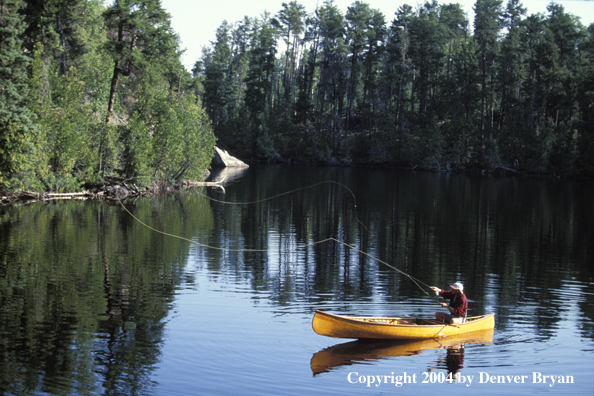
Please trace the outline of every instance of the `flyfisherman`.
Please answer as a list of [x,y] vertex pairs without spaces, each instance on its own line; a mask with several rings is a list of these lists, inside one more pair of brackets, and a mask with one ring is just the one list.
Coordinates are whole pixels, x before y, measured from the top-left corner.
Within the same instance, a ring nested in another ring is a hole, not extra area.
[[441,307],[446,307],[449,311],[449,313],[437,312],[435,313],[436,319],[448,324],[461,323],[465,320],[468,304],[467,299],[463,291],[464,287],[461,282],[457,282],[452,285],[450,285],[451,291],[443,290],[434,286],[430,287],[434,292],[441,296],[450,300],[450,304],[445,303],[441,303]]

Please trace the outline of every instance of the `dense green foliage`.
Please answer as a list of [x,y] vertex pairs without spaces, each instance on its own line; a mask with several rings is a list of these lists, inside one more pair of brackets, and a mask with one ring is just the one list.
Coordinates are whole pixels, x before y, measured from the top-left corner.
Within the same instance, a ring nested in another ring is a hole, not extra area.
[[32,142],[37,131],[33,122],[33,115],[26,105],[26,95],[28,90],[26,74],[26,69],[28,65],[28,58],[23,54],[20,36],[24,29],[23,17],[17,12],[22,3],[18,0],[2,0],[0,14],[0,121],[0,184],[6,181],[6,174],[16,173],[26,169],[29,153],[34,153]]
[[223,22],[211,47],[205,50],[193,69],[203,86],[202,97],[220,143],[240,156],[265,159],[380,164],[446,169],[474,169],[515,171],[564,175],[592,175],[594,170],[594,98],[593,94],[594,26],[586,28],[558,4],[549,3],[547,15],[528,15],[519,0],[476,0],[473,29],[459,4],[438,4],[435,0],[416,7],[400,5],[390,23],[380,11],[356,0],[343,14],[331,0],[327,0],[310,15],[297,1],[285,3],[276,15],[265,14],[258,18],[247,18],[233,25]]
[[472,24],[458,4],[426,3],[415,8],[408,5],[399,6],[391,20],[365,2],[355,1],[344,13],[328,0],[310,14],[296,1],[284,3],[277,14],[222,23],[210,48],[206,48],[191,74],[181,66],[178,39],[159,0],[115,0],[107,7],[102,0],[0,0],[0,189],[74,191],[107,175],[135,178],[141,183],[200,178],[212,155],[216,133],[221,145],[240,157],[289,161],[358,163],[446,169],[504,170],[569,176],[594,175],[594,26],[585,27],[557,3],[549,4],[547,14],[528,15],[519,0],[477,0]]
[[199,82],[181,65],[177,35],[172,30],[169,16],[162,8],[159,0],[114,0],[108,7],[100,0],[1,0],[0,31],[0,189],[16,190],[27,189],[54,191],[69,191],[79,189],[86,183],[98,182],[106,175],[134,178],[143,184],[159,181],[201,178],[213,155],[215,139],[207,116],[197,95]]

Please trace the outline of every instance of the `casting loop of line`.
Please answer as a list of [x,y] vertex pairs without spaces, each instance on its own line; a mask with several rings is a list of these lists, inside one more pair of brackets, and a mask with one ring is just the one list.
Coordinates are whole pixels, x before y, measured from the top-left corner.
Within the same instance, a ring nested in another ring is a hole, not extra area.
[[[309,246],[313,246],[329,242],[334,242],[356,251],[394,270],[408,278],[427,295],[432,299],[437,301],[434,296],[428,293],[420,284],[429,288],[430,286],[396,267],[357,248],[349,244],[331,237],[321,240],[282,249],[280,251],[287,251],[300,249]],[[167,233],[150,226],[131,213],[124,205],[121,200],[117,199],[124,210],[133,218],[145,227],[157,233],[189,242],[205,248],[222,251],[233,252],[268,252],[268,249],[237,249],[225,248],[207,245],[178,235]],[[338,185],[348,190],[352,194],[355,209],[356,207],[356,199],[354,194],[346,185],[333,181],[326,181],[315,184],[283,193],[271,197],[249,202],[231,202],[214,199],[203,194],[200,195],[215,202],[233,205],[246,205],[259,203],[303,190],[315,187],[324,184],[329,183]],[[369,232],[368,228],[356,217],[357,221]]]

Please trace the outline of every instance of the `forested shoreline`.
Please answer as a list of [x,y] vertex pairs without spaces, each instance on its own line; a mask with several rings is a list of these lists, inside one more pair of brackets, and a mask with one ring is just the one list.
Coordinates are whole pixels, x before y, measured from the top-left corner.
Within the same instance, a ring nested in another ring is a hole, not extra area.
[[179,39],[160,1],[114,0],[107,4],[101,0],[0,0],[0,191],[74,191],[104,183],[106,176],[137,180],[139,185],[162,184],[201,179],[212,158],[215,142],[244,160],[257,160],[458,170],[504,171],[569,177],[594,175],[594,24],[587,27],[557,3],[549,3],[547,14],[528,15],[519,0],[476,0],[474,22],[468,20],[460,5],[430,2],[415,6],[401,5],[388,17],[365,2],[356,1],[343,13],[329,0],[310,13],[296,1],[284,3],[276,14],[267,13],[220,25],[215,39],[189,72],[182,66]]
[[215,141],[210,122],[197,94],[199,82],[181,65],[179,39],[171,26],[171,18],[158,1],[117,0],[108,5],[100,0],[0,0],[0,191],[77,191],[89,186],[105,184],[107,176],[133,180],[140,186],[171,184],[183,180],[201,180],[213,157]]
[[343,13],[329,0],[309,14],[297,1],[283,4],[276,14],[264,13],[258,18],[246,18],[235,23],[223,22],[217,31],[215,40],[195,65],[192,73],[201,80],[203,101],[220,144],[240,157],[288,161],[375,165],[446,170],[504,170],[518,173],[572,176],[594,175],[594,25],[584,27],[577,17],[565,12],[562,6],[553,2],[549,4],[547,14],[528,15],[520,0],[476,0],[474,21],[469,21],[459,4],[443,4],[429,1],[417,6],[403,5],[395,9],[395,14],[386,16],[365,2],[356,1]]

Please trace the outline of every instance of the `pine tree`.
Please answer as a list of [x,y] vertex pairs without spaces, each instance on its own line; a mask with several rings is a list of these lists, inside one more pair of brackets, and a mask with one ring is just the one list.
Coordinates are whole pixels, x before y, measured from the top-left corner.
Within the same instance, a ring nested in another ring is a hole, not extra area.
[[[104,16],[110,38],[104,46],[112,59],[113,69],[108,100],[107,113],[99,142],[99,171],[103,173],[107,170],[115,170],[120,159],[125,161],[121,154],[130,151],[125,142],[132,141],[115,132],[116,125],[110,124],[116,104],[116,93],[120,90],[124,91],[122,96],[134,97],[136,101],[121,102],[124,112],[130,114],[136,109],[145,109],[149,114],[152,101],[159,99],[155,96],[161,87],[171,91],[179,91],[183,68],[179,59],[180,55],[177,44],[177,35],[172,31],[169,14],[162,8],[159,0],[138,1],[134,0],[115,0],[114,4],[105,11]],[[120,77],[127,77],[126,86],[119,87]]]
[[370,129],[375,129],[376,121],[376,116],[379,115],[379,99],[377,91],[379,84],[379,79],[381,66],[380,63],[385,50],[385,40],[387,31],[386,28],[384,15],[378,10],[372,8],[369,28],[367,36],[367,43],[364,55],[365,73],[363,85],[363,97],[361,105],[363,118],[369,121],[364,125]]
[[510,0],[503,15],[503,25],[507,29],[507,33],[501,43],[501,48],[498,61],[499,68],[498,75],[498,86],[497,90],[500,92],[501,100],[499,122],[499,128],[504,123],[505,117],[512,107],[518,104],[521,96],[521,91],[522,83],[525,78],[525,72],[523,62],[523,58],[525,54],[525,46],[522,44],[521,37],[523,30],[523,23],[522,16],[527,12],[519,0]]
[[27,39],[27,49],[32,50],[33,45],[38,42],[43,44],[46,57],[53,56],[59,66],[59,74],[64,75],[73,64],[73,60],[79,57],[86,51],[84,42],[79,31],[84,30],[80,25],[84,20],[84,14],[90,2],[85,0],[26,0],[27,6],[25,10],[25,21],[27,25],[24,35]]
[[577,160],[578,171],[583,174],[594,176],[594,23],[587,28],[587,36],[582,42],[579,48],[582,55],[582,63],[578,80],[578,89],[577,96],[580,112],[578,147],[579,156]]
[[[395,156],[396,161],[400,162],[402,158],[402,143],[404,139],[405,129],[408,122],[408,118],[406,114],[409,107],[410,99],[408,92],[413,80],[413,68],[411,64],[409,56],[410,44],[410,25],[413,18],[415,17],[411,6],[407,5],[402,5],[396,12],[396,17],[392,23],[388,40],[386,47],[387,56],[385,69],[386,85],[390,87],[389,92],[386,97],[390,99],[388,103],[388,114],[393,112],[395,129],[398,134],[397,138],[398,146],[397,152]],[[393,102],[395,107],[392,111]],[[391,125],[388,121],[387,125]]]
[[[37,129],[33,121],[33,114],[27,107],[26,95],[28,91],[27,76],[27,69],[29,61],[23,50],[23,42],[19,35],[24,31],[23,17],[18,13],[23,4],[20,0],[0,0],[0,141],[0,186],[8,187],[11,181],[16,182],[15,176],[22,172],[27,171],[33,147],[33,143]],[[24,180],[21,174],[20,181]]]
[[360,1],[355,1],[347,10],[345,17],[346,22],[346,37],[349,47],[349,52],[348,87],[346,101],[346,122],[345,127],[347,135],[355,118],[361,118],[355,116],[358,99],[362,101],[361,94],[361,86],[363,62],[363,58],[371,23],[371,10],[368,4]]
[[259,23],[255,23],[250,52],[249,70],[246,79],[246,104],[249,109],[251,121],[256,128],[260,127],[265,116],[265,112],[271,110],[274,104],[273,78],[276,67],[276,40],[278,31],[271,22],[269,15],[265,14]]
[[284,37],[286,47],[285,60],[285,64],[283,74],[283,86],[285,98],[287,102],[292,98],[295,102],[295,85],[294,87],[297,52],[297,46],[305,25],[304,20],[306,15],[304,6],[294,0],[289,3],[282,3],[282,7],[277,16],[279,23],[279,27]]
[[316,93],[316,109],[319,119],[319,133],[323,130],[327,132],[335,143],[340,140],[345,98],[347,91],[346,64],[349,50],[345,39],[345,21],[343,16],[331,0],[326,0],[318,13],[320,36],[320,52],[319,81]]
[[230,95],[232,91],[231,85],[232,83],[229,74],[232,56],[232,51],[230,45],[231,38],[230,33],[231,27],[225,20],[217,30],[216,35],[216,40],[213,44],[213,50],[208,65],[204,71],[203,88],[204,86],[204,103],[207,111],[216,129],[219,123],[228,119],[228,106],[232,99]]
[[437,79],[444,55],[445,38],[438,20],[439,12],[439,6],[435,0],[431,3],[427,2],[424,7],[420,9],[417,17],[412,20],[410,25],[411,43],[409,51],[414,68],[415,75],[413,87],[414,94],[418,108],[417,124],[422,128],[433,118],[434,112],[434,102],[436,97]]
[[107,26],[111,29],[110,35],[112,39],[105,45],[114,62],[106,120],[107,125],[110,121],[113,113],[118,82],[120,76],[128,76],[132,73],[148,68],[157,68],[159,63],[166,63],[176,56],[177,45],[176,43],[177,37],[171,29],[170,16],[162,8],[159,0],[138,1],[134,0],[115,0],[113,5],[104,13]]
[[[487,130],[491,130],[491,126],[493,123],[494,105],[493,92],[495,59],[498,49],[498,37],[501,26],[501,8],[502,0],[477,0],[474,7],[475,12],[474,27],[474,37],[477,44],[479,66],[481,77],[481,116],[479,129],[478,133],[479,137],[479,146],[477,151],[479,163],[483,161],[485,141]],[[489,114],[491,114],[491,119],[489,123]]]

